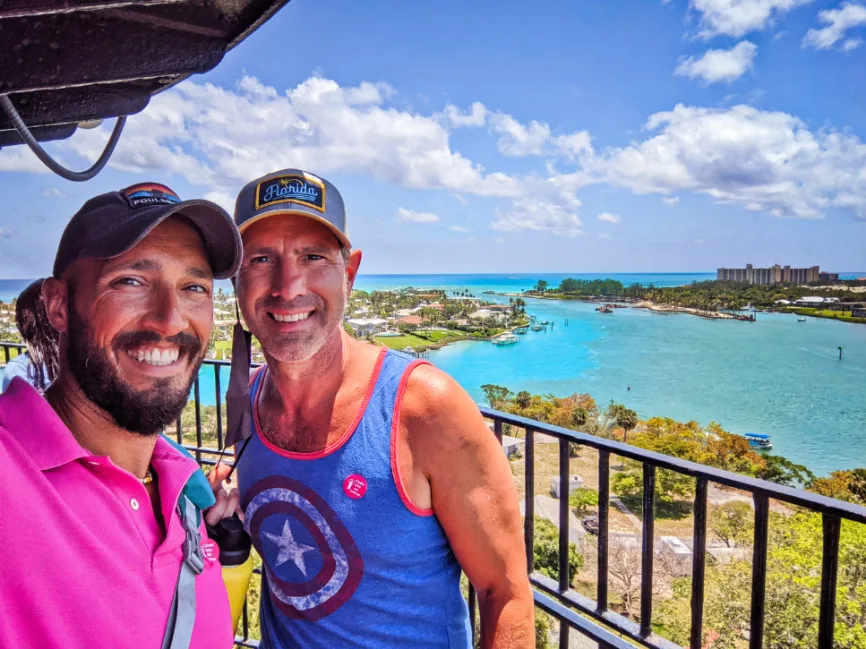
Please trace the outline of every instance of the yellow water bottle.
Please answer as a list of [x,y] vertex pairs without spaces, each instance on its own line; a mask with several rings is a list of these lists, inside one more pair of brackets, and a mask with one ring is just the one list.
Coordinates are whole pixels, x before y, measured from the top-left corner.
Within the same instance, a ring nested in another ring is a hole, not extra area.
[[222,575],[226,588],[231,609],[233,633],[235,632],[241,615],[253,569],[253,563],[251,555],[252,540],[244,529],[243,524],[235,514],[233,517],[223,519],[215,526],[208,526],[208,535],[217,543],[220,553],[219,559],[222,566]]

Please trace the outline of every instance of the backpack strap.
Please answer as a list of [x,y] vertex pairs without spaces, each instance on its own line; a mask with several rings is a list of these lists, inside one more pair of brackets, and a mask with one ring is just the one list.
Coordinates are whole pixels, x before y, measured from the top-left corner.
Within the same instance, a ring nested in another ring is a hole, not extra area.
[[185,534],[183,546],[183,559],[161,649],[189,649],[195,619],[196,605],[195,578],[204,569],[204,559],[201,547],[201,538],[197,523],[198,510],[186,495],[182,495],[178,507]]

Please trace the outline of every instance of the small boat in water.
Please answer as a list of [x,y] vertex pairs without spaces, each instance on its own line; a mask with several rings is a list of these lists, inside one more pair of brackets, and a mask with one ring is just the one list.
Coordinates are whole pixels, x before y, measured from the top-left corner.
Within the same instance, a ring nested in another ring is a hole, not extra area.
[[533,331],[540,331],[544,329],[544,327],[538,324],[536,324],[531,327]]
[[799,317],[798,318],[798,322],[805,322],[806,320],[806,318],[802,316],[801,316]]
[[613,309],[609,306],[608,305],[604,305],[596,308],[597,311],[601,313],[613,313]]
[[513,344],[518,342],[519,340],[515,334],[511,333],[505,333],[496,337],[491,340],[492,343],[498,346],[503,346]]
[[750,447],[760,450],[769,450],[773,448],[770,436],[766,434],[754,433],[747,433],[743,436],[748,440]]

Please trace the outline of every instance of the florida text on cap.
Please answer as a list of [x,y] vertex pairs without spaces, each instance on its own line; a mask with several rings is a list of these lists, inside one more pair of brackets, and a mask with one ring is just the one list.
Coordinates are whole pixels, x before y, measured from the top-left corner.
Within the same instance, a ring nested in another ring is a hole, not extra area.
[[162,222],[172,216],[180,217],[197,230],[204,242],[215,279],[226,279],[236,274],[242,258],[242,244],[239,233],[227,212],[214,203],[201,199],[182,201],[175,192],[163,185],[155,183],[140,183],[119,191],[109,192],[89,199],[72,218],[64,231],[59,244],[53,271],[54,277],[60,277],[73,262],[80,258],[109,259],[124,254],[139,243]]
[[342,197],[334,185],[325,179],[298,169],[285,169],[267,175],[249,183],[240,191],[235,208],[235,222],[241,234],[255,222],[267,217],[282,214],[290,214],[304,216],[316,220],[329,228],[344,248],[351,248],[348,236],[346,213]]

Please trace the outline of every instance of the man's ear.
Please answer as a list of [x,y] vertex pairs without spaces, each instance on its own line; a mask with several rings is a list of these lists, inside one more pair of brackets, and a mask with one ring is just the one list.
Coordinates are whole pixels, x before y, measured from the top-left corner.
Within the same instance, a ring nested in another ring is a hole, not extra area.
[[42,286],[42,296],[46,309],[48,319],[50,324],[59,334],[63,334],[67,331],[69,310],[68,305],[68,288],[65,282],[53,277],[45,280]]
[[356,249],[350,252],[349,258],[346,264],[347,272],[347,276],[348,292],[351,293],[357,276],[362,258],[362,252],[360,249]]

